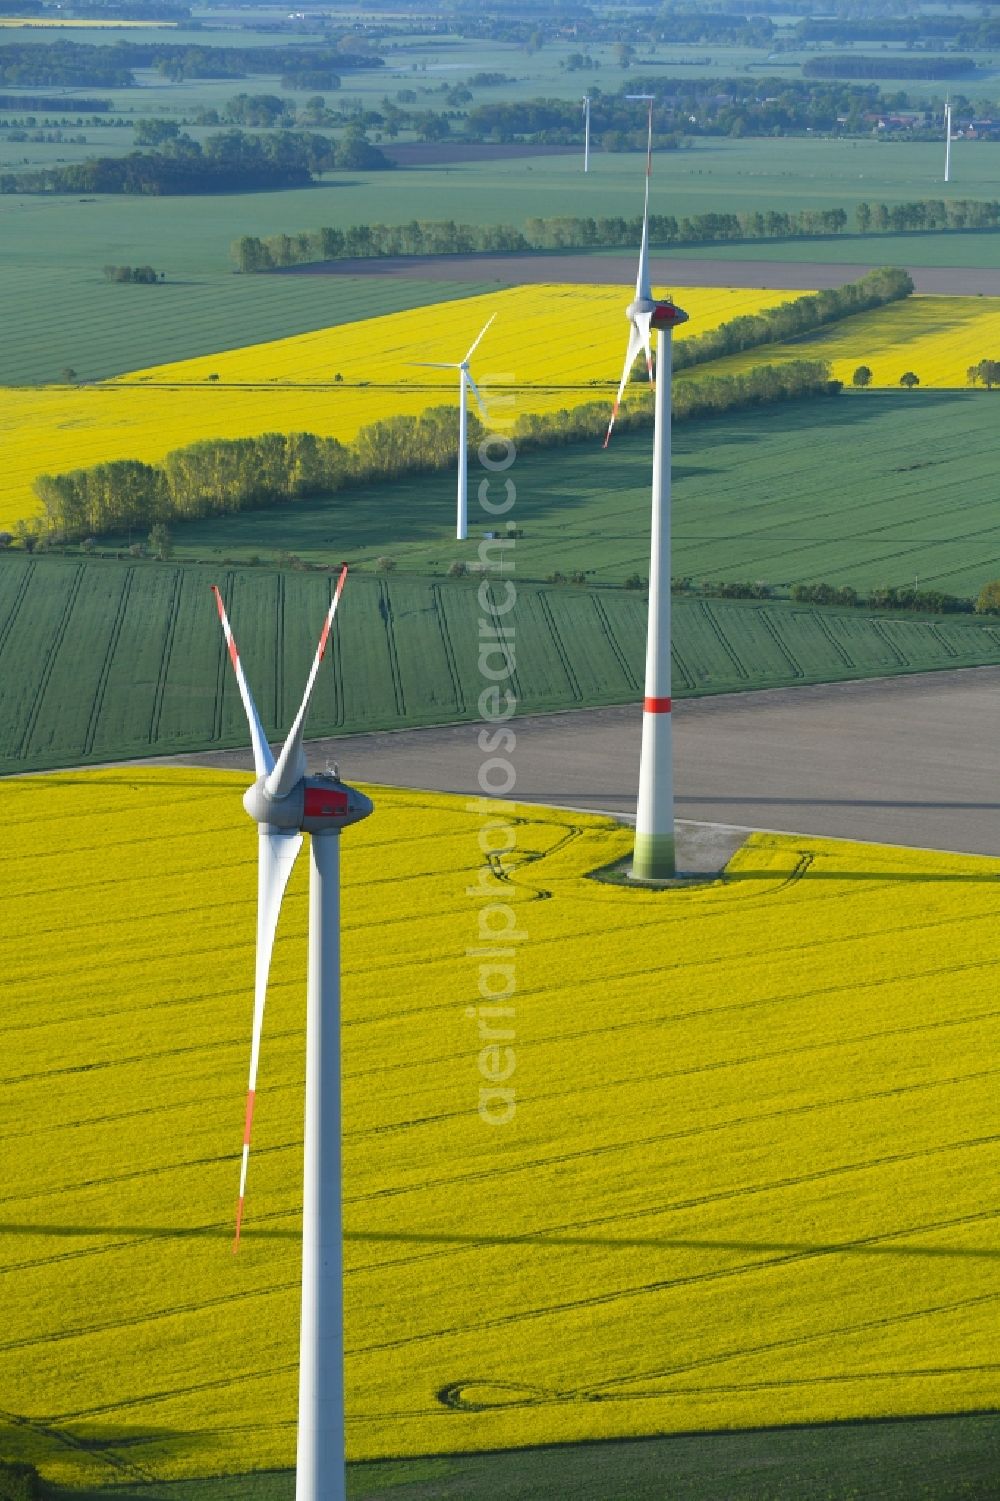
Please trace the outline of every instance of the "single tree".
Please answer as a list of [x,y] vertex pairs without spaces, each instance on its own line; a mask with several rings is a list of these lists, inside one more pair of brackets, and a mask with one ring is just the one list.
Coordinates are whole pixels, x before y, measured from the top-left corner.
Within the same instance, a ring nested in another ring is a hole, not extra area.
[[62,382],[68,384],[73,383],[78,379],[77,372],[71,367],[64,367],[60,373],[60,378]]
[[151,528],[148,539],[149,550],[156,558],[162,561],[168,558],[172,552],[172,541],[170,533],[166,525],[159,521]]
[[978,378],[986,387],[990,391],[996,385],[1000,385],[1000,361],[983,358],[973,370],[969,372],[970,377]]
[[861,389],[867,388],[871,383],[873,378],[871,369],[865,365],[856,368],[852,377],[852,382],[855,387]]
[[176,139],[180,134],[180,126],[175,122],[157,117],[147,117],[136,121],[134,128],[134,137],[136,145],[157,147],[167,141]]
[[906,371],[900,378],[899,384],[910,391],[920,383],[919,378],[913,371]]
[[15,534],[22,547],[29,553],[34,551],[38,541],[38,534],[29,524],[26,520],[22,519],[15,524]]
[[975,606],[976,613],[985,614],[1000,614],[1000,579],[989,582],[983,585],[977,598]]

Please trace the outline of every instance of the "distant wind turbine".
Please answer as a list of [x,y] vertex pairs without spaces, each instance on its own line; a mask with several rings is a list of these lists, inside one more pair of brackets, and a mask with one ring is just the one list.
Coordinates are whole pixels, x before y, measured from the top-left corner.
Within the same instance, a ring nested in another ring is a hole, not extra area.
[[657,363],[655,373],[655,418],[652,487],[652,512],[645,689],[636,830],[632,872],[634,879],[654,881],[671,879],[675,873],[671,696],[671,579],[670,556],[672,333],[689,316],[669,300],[658,303],[652,296],[649,267],[649,195],[652,167],[653,98],[642,94],[649,107],[644,213],[635,295],[626,312],[630,327],[624,367],[605,440],[607,448],[624,392],[639,353],[644,353],[649,380],[654,381],[651,333],[657,331]]
[[455,363],[431,362],[410,362],[420,367],[453,370],[459,370],[459,434],[456,539],[460,541],[466,540],[468,521],[468,494],[467,426],[468,392],[471,388],[484,421],[488,419],[486,409],[469,367],[472,356],[496,316],[494,313],[481,330],[462,361]]
[[590,145],[590,109],[591,101],[589,95],[583,97],[584,129],[585,136],[584,143],[584,172],[589,173]]
[[951,179],[951,152],[952,130],[952,109],[949,97],[946,101],[944,113],[946,144],[944,180],[947,185]]
[[234,1250],[238,1248],[242,1224],[263,1017],[272,949],[283,897],[305,831],[311,835],[308,953],[302,1283],[296,1501],[344,1501],[346,1490],[344,1431],[344,1375],[341,1148],[339,833],[345,828],[373,812],[371,800],[330,773],[309,776],[303,747],[304,723],[348,570],[343,564],[300,706],[276,763],[269,746],[241,662],[219,590],[213,587],[222,627],[250,729],[256,778],[242,801],[259,828],[256,966],[251,1056]]

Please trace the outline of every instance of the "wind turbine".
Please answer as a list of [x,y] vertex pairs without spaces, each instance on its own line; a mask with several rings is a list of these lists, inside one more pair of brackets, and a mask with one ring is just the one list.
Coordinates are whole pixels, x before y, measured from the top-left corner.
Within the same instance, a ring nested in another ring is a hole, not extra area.
[[952,109],[950,103],[950,96],[946,100],[944,115],[946,140],[945,167],[944,178],[945,184],[950,183],[951,175],[951,152],[952,130]]
[[261,1036],[270,960],[283,896],[305,832],[311,834],[306,1041],[305,1147],[301,1321],[296,1492],[296,1501],[344,1501],[346,1494],[345,1460],[340,1071],[339,834],[374,811],[371,800],[330,773],[309,776],[302,742],[306,716],[347,574],[346,563],[341,569],[297,715],[275,762],[261,723],[217,586],[212,588],[250,731],[256,777],[242,803],[259,828],[257,939],[252,1041],[234,1250],[238,1248],[242,1223]]
[[588,95],[583,97],[583,106],[585,133],[584,150],[584,172],[589,173],[590,143],[590,107],[591,103],[590,96]]
[[[632,878],[655,882],[675,875],[671,703],[671,640],[670,551],[672,332],[689,316],[669,300],[660,302],[652,297],[649,268],[649,194],[652,166],[653,98],[642,94],[649,106],[644,215],[635,296],[625,312],[630,326],[625,363],[604,444],[607,448],[624,392],[639,352],[644,352],[649,380],[655,384],[655,418],[652,487],[652,514],[645,687],[639,785]],[[657,363],[654,380],[651,331],[657,332]]]
[[467,537],[468,511],[467,413],[468,403],[468,389],[471,388],[483,419],[488,421],[486,409],[469,367],[472,356],[496,316],[492,314],[460,363],[427,362],[410,362],[420,367],[453,370],[459,370],[459,438],[456,539],[463,542]]

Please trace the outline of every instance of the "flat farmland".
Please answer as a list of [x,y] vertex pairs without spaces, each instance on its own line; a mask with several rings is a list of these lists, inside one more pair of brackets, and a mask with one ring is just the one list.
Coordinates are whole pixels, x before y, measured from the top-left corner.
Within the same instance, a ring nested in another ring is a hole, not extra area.
[[[478,1116],[477,1029],[464,1010],[478,988],[467,954],[479,913],[467,890],[482,864],[478,818],[463,799],[378,789],[376,816],[345,841],[344,1021],[348,1447],[352,1460],[458,1454],[602,1438],[970,1411],[992,1402],[996,1374],[993,1149],[996,1126],[996,860],[757,834],[732,859],[723,880],[685,892],[651,893],[593,882],[587,874],[626,854],[631,835],[607,819],[512,806],[507,880],[485,879],[485,898],[511,904],[526,935],[516,963],[515,1119],[489,1131]],[[295,870],[274,957],[243,1248],[230,1254],[252,989],[256,840],[240,806],[241,774],[132,768],[4,782],[3,1093],[4,1138],[15,1144],[3,1186],[5,1314],[0,1360],[8,1452],[36,1461],[51,1481],[141,1483],[288,1467],[293,1460],[299,1258],[306,867]]]
[[[321,286],[307,278],[237,276],[225,273],[169,280],[155,286],[106,283],[97,264],[85,271],[61,266],[4,267],[0,249],[0,317],[6,332],[0,348],[0,386],[27,386],[62,382],[64,369],[74,369],[81,381],[104,380],[141,367],[245,346],[495,290],[497,284],[485,276],[482,282],[443,279],[438,285],[401,275],[390,283],[350,276]],[[135,255],[174,276],[170,263],[152,244],[136,248]],[[108,263],[122,261],[122,250],[108,250]],[[5,201],[0,197],[0,227]]]
[[[608,1501],[608,1496],[627,1496],[630,1501],[663,1501],[663,1476],[669,1474],[673,1501],[759,1501],[765,1484],[767,1501],[802,1501],[804,1492],[817,1501],[840,1501],[852,1492],[885,1501],[981,1501],[992,1484],[1000,1458],[1000,1421],[993,1413],[906,1420],[829,1424],[744,1432],[698,1433],[649,1439],[552,1446],[496,1454],[348,1464],[349,1501],[498,1501],[565,1501],[568,1486],[581,1501]],[[67,1501],[294,1501],[295,1474],[290,1470],[199,1480],[112,1486],[73,1492]]]
[[[575,158],[563,156],[464,161],[378,173],[333,174],[311,188],[253,194],[155,198],[103,194],[81,204],[77,195],[0,196],[0,268],[16,318],[0,349],[0,380],[6,384],[54,380],[67,365],[88,379],[321,325],[325,289],[280,290],[287,277],[233,277],[228,245],[238,236],[288,233],[319,226],[436,218],[478,223],[522,223],[530,216],[593,213],[634,216],[641,208],[642,158],[634,154],[596,154],[586,181]],[[935,144],[795,139],[738,141],[718,138],[658,157],[652,209],[682,215],[716,211],[723,200],[731,211],[845,207],[850,215],[860,199],[894,202],[940,195],[940,150]],[[713,258],[837,261],[995,268],[996,235],[868,237],[710,247]],[[196,105],[221,102],[246,84],[193,83],[147,88],[114,99],[116,106],[183,116]],[[995,199],[1000,178],[1000,143],[958,143],[955,150],[955,196]],[[153,264],[169,278],[162,288],[103,287],[99,278],[104,263]],[[132,132],[106,129],[85,148],[121,150]],[[91,325],[94,306],[108,309],[109,325],[78,339],[76,326]],[[212,301],[206,328],[222,330],[207,342],[199,325]],[[381,97],[390,81],[370,76]]]
[[[103,385],[8,389],[3,394],[0,436],[5,452],[5,485],[0,504],[0,528],[37,512],[32,487],[43,454],[46,472],[59,472],[120,458],[159,461],[172,449],[198,440],[306,430],[349,441],[360,428],[385,416],[421,413],[431,406],[458,403],[454,372],[417,368],[415,361],[460,360],[490,315],[497,317],[478,353],[476,373],[488,402],[494,385],[502,413],[559,411],[618,385],[622,355],[622,288],[590,288],[583,313],[579,288],[554,285],[504,289],[442,302],[433,283],[416,283],[411,307],[354,322],[367,302],[383,307],[393,302],[392,284],[362,278],[356,287],[334,292],[332,302],[344,321],[304,334],[140,370]],[[778,305],[788,294],[748,289],[677,289],[704,331],[740,314]],[[281,286],[324,288],[330,282],[281,278]],[[559,340],[576,323],[578,336],[566,348]],[[161,288],[124,287],[156,297]]]
[[[8,559],[0,561],[0,761],[1,773],[243,745],[246,732],[238,694],[230,678],[208,583],[219,580],[266,729],[275,738],[292,719],[332,587],[329,574],[188,566]],[[675,614],[674,684],[677,697],[995,663],[1000,657],[1000,624],[965,617],[931,620],[748,602],[678,599]],[[309,728],[313,735],[351,733],[475,719],[482,680],[478,665],[479,608],[476,583],[401,577],[387,580],[361,572],[350,578],[330,663],[316,690]],[[632,702],[641,696],[647,605],[640,592],[524,585],[518,591],[515,619],[518,645],[514,686],[521,713]]]
[[[1000,572],[1000,519],[992,496],[1000,454],[1000,395],[994,392],[868,392],[735,414],[673,427],[673,575],[701,581],[763,580],[781,593],[797,582],[827,581],[866,590],[883,585],[920,585],[971,596]],[[649,552],[651,441],[648,434],[620,434],[605,452],[595,443],[519,455],[513,471],[518,495],[511,516],[525,533],[517,542],[516,565],[520,577],[544,580],[557,569],[567,576],[581,570],[589,582],[621,584],[632,573],[647,576]],[[482,524],[472,507],[472,540],[462,545],[454,540],[454,474],[441,473],[252,513],[177,526],[177,554],[213,562],[289,552],[324,565],[336,561],[350,537],[349,558],[370,565],[382,554],[417,573],[444,573],[455,558],[475,561]]]

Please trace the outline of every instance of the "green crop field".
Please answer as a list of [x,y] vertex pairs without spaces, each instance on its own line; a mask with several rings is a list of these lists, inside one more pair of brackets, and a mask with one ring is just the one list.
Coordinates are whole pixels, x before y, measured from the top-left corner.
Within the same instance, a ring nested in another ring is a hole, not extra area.
[[[243,744],[247,736],[238,694],[229,675],[208,582],[219,579],[267,730],[276,737],[293,716],[330,593],[331,575],[243,568],[218,571],[168,564],[8,558],[0,561],[0,773]],[[680,599],[675,614],[675,681],[677,697],[992,663],[1000,657],[1000,624],[964,617],[933,621],[774,604]],[[310,722],[312,733],[346,733],[475,718],[477,714],[479,608],[476,584],[397,577],[387,581],[362,572],[350,578],[331,661],[316,691]],[[641,693],[646,607],[640,592],[522,585],[516,608],[518,652],[515,688],[522,713],[632,701]]]
[[[608,1442],[493,1455],[351,1465],[347,1468],[349,1501],[564,1501],[568,1492],[585,1501],[664,1501],[664,1484],[671,1501],[801,1501],[837,1501],[864,1496],[867,1501],[982,1501],[1000,1465],[1000,1419],[991,1414],[896,1422],[858,1423],[741,1433],[684,1435],[624,1443]],[[65,1501],[294,1501],[294,1472],[282,1471],[232,1478],[56,1492]]]
[[[793,583],[825,581],[865,589],[885,585],[933,587],[970,597],[1000,572],[1000,521],[992,483],[1000,457],[997,396],[984,392],[892,393],[788,404],[674,427],[673,576],[705,580],[763,580],[780,592]],[[177,525],[174,538],[178,555],[213,562],[288,554],[329,565],[347,548],[350,559],[367,565],[388,554],[400,569],[422,573],[444,572],[456,557],[474,561],[481,531],[472,499],[472,539],[464,545],[454,542],[454,475],[443,473],[220,519]],[[620,584],[631,572],[648,573],[651,445],[650,435],[619,435],[605,453],[596,434],[594,444],[519,455],[513,471],[518,498],[510,515],[525,532],[517,545],[517,570],[521,577],[544,580],[557,569],[568,575],[579,570],[595,582]],[[474,457],[470,463],[471,495],[478,481]]]
[[156,286],[109,284],[96,266],[86,271],[47,266],[0,269],[0,319],[6,332],[0,347],[0,386],[59,381],[63,368],[73,368],[81,380],[100,380],[147,365],[216,352],[496,289],[497,283],[415,281],[399,278],[244,277],[227,273],[172,280]]

